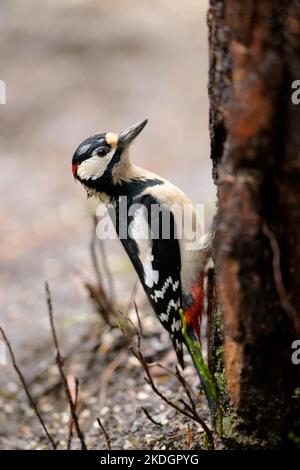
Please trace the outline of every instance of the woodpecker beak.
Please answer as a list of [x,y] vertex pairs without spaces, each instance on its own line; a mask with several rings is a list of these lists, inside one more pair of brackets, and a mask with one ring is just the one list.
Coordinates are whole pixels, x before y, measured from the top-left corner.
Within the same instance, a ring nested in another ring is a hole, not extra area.
[[119,136],[118,144],[125,146],[129,145],[140,133],[146,125],[148,121],[146,118],[145,120],[132,126],[128,129],[120,133]]

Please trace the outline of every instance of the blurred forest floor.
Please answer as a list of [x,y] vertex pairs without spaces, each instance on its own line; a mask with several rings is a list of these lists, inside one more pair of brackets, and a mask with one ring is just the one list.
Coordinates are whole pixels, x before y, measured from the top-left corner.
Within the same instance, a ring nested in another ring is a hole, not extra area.
[[[0,294],[1,324],[7,332],[28,382],[35,380],[32,389],[48,422],[64,445],[68,416],[68,407],[61,390],[53,385],[57,378],[44,293],[44,280],[49,281],[60,340],[65,355],[81,345],[65,364],[69,374],[78,376],[81,383],[80,407],[82,423],[91,448],[102,448],[106,445],[95,422],[96,416],[100,416],[111,435],[112,446],[120,448],[186,448],[199,444],[199,427],[178,416],[158,399],[144,382],[144,373],[124,345],[121,332],[104,328],[82,284],[94,281],[89,245],[93,230],[91,215],[93,208],[86,203],[84,192],[72,179],[70,164],[73,151],[83,139],[97,132],[118,131],[148,116],[150,122],[131,152],[135,162],[167,177],[183,189],[196,203],[204,203],[207,224],[214,207],[215,192],[211,182],[211,168],[209,153],[207,86],[207,54],[206,1],[189,0],[183,4],[178,0],[140,2],[136,0],[64,0],[26,1],[2,0],[0,14],[2,77],[7,86],[7,104],[1,106],[0,239]],[[43,448],[46,442],[9,361],[7,366],[0,366],[0,449]],[[122,311],[128,307],[136,277],[118,241],[106,241],[105,246],[115,283],[116,303]],[[144,347],[149,354],[167,348],[168,340],[147,304],[144,294],[138,289],[135,298],[140,310],[147,335]],[[165,393],[179,397],[181,393],[175,380],[157,372],[157,379]],[[154,426],[140,410],[143,405],[164,426]],[[170,365],[176,358],[168,353],[161,360]],[[207,413],[201,393],[199,397],[204,417]],[[192,368],[188,367],[185,374],[194,382]],[[94,352],[90,349],[97,339],[100,345]],[[194,392],[198,395],[197,384],[193,383]]]

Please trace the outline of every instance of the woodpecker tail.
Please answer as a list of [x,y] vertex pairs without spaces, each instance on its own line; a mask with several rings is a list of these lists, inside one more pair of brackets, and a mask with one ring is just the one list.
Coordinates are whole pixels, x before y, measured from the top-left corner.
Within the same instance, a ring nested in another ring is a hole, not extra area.
[[207,399],[210,411],[212,424],[214,429],[218,428],[219,433],[221,433],[222,423],[222,419],[221,412],[218,401],[217,387],[214,379],[206,363],[203,358],[201,346],[198,335],[193,326],[187,324],[187,320],[183,308],[179,311],[182,321],[182,333],[185,344],[192,358],[194,366],[198,375]]

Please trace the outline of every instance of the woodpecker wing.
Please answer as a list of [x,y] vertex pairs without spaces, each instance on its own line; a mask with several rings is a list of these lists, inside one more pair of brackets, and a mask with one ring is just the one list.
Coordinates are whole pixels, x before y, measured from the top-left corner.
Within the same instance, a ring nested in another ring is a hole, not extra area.
[[[181,264],[180,249],[176,234],[176,228],[173,214],[166,205],[161,205],[155,198],[149,195],[145,195],[134,199],[134,204],[129,200],[128,207],[128,223],[124,223],[120,209],[120,199],[116,206],[116,230],[125,249],[139,277],[150,303],[162,325],[169,333],[180,364],[184,367],[183,358],[183,339],[181,331],[182,325],[179,309],[182,305],[182,293],[180,276]],[[124,238],[124,226],[128,228]],[[153,217],[153,206],[155,211]],[[119,235],[121,231],[123,236]]]

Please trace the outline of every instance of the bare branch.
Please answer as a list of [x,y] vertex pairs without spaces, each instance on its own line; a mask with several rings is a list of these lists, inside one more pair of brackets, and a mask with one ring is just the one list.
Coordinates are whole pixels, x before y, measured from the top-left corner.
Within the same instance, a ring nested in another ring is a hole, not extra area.
[[138,323],[138,329],[139,335],[138,335],[140,342],[143,336],[142,322],[141,324],[141,322],[139,313],[138,308],[136,302],[134,302],[134,306],[137,319]]
[[116,298],[116,294],[114,282],[114,279],[112,275],[108,260],[106,249],[103,240],[99,239],[98,240],[98,245],[101,256],[103,269],[106,277],[107,278],[107,282],[110,292],[110,297],[111,301]]
[[[67,444],[67,450],[70,450],[73,437],[73,429],[74,421],[71,414],[69,422],[69,428]],[[79,381],[77,377],[76,376],[74,380],[75,390],[74,398],[72,397],[73,403],[74,401],[74,407],[76,411],[77,409],[78,404],[79,388]]]
[[92,235],[90,243],[90,250],[93,267],[96,274],[98,284],[101,285],[103,284],[103,280],[101,271],[98,262],[96,250],[96,244],[98,239],[97,238],[96,233],[97,219],[95,215],[93,218],[93,222],[94,222]]
[[[89,292],[91,298],[94,302],[96,306],[98,312],[103,319],[105,323],[111,327],[115,326],[109,317],[117,315],[113,306],[113,300],[114,296],[112,294],[110,300],[106,293],[104,286],[102,273],[98,262],[97,249],[98,243],[99,241],[96,235],[96,230],[97,220],[96,216],[93,218],[94,222],[94,226],[91,240],[90,245],[90,250],[93,269],[94,269],[97,281],[96,285],[90,284],[92,283],[85,282],[85,286]],[[106,258],[104,262],[104,267],[106,276],[109,280],[108,282],[111,287],[112,280],[109,278],[112,278]],[[103,261],[106,256],[103,246],[101,247],[101,254]]]
[[204,420],[200,417],[198,413],[193,413],[191,408],[184,402],[184,408],[181,407],[167,398],[157,387],[152,378],[149,371],[147,373],[143,365],[143,367],[147,376],[145,379],[146,383],[151,386],[152,390],[168,405],[173,408],[181,414],[195,421],[200,424],[203,428],[206,434],[212,449],[214,448],[214,444],[212,432],[206,424]]
[[48,283],[45,283],[46,299],[47,301],[49,318],[51,329],[53,341],[56,352],[56,362],[57,366],[68,402],[69,403],[70,411],[76,430],[79,439],[81,443],[82,450],[87,450],[84,435],[80,427],[76,410],[76,407],[72,397],[68,382],[64,370],[64,360],[61,354],[54,322],[51,295]]
[[129,302],[128,303],[127,308],[125,310],[127,314],[128,314],[132,304],[134,303],[134,299],[136,294],[139,283],[138,277],[133,285],[132,291]]
[[99,391],[98,408],[101,408],[104,404],[106,400],[107,390],[108,384],[113,374],[120,365],[124,362],[126,358],[128,353],[127,349],[123,348],[106,367],[101,373],[101,377],[100,378],[98,387]]
[[99,417],[97,417],[97,421],[100,428],[103,433],[106,443],[107,449],[110,450],[111,450],[111,442],[110,437],[108,433],[102,423]]
[[[196,406],[191,395],[189,388],[184,379],[179,372],[173,373],[177,379],[182,385],[191,404],[190,406],[183,400],[181,400],[182,407],[169,399],[158,389],[151,375],[150,371],[151,365],[148,365],[141,351],[141,338],[142,340],[140,325],[138,328],[134,325],[137,338],[137,345],[135,345],[132,339],[124,329],[121,329],[127,340],[131,351],[138,360],[146,373],[145,382],[151,387],[155,394],[159,396],[165,403],[181,414],[195,421],[201,425],[207,436],[211,449],[214,449],[214,441],[212,432],[205,422],[200,416],[196,410]],[[139,319],[138,309],[136,307],[137,318]],[[134,324],[131,320],[127,318],[128,323]]]
[[196,413],[196,407],[195,402],[192,396],[192,392],[186,381],[182,375],[181,374],[177,366],[175,366],[176,372],[176,376],[179,381],[183,387],[188,398],[190,402],[192,409],[193,413]]
[[162,426],[162,424],[158,422],[153,418],[145,407],[141,407],[141,409],[149,420],[151,422],[155,425],[158,426]]
[[58,447],[54,440],[50,434],[44,421],[40,413],[37,405],[34,400],[28,387],[24,377],[20,369],[17,364],[11,345],[2,327],[0,325],[0,330],[4,341],[8,349],[12,362],[14,368],[21,382],[23,387],[31,406],[35,413],[45,433],[54,450]]

